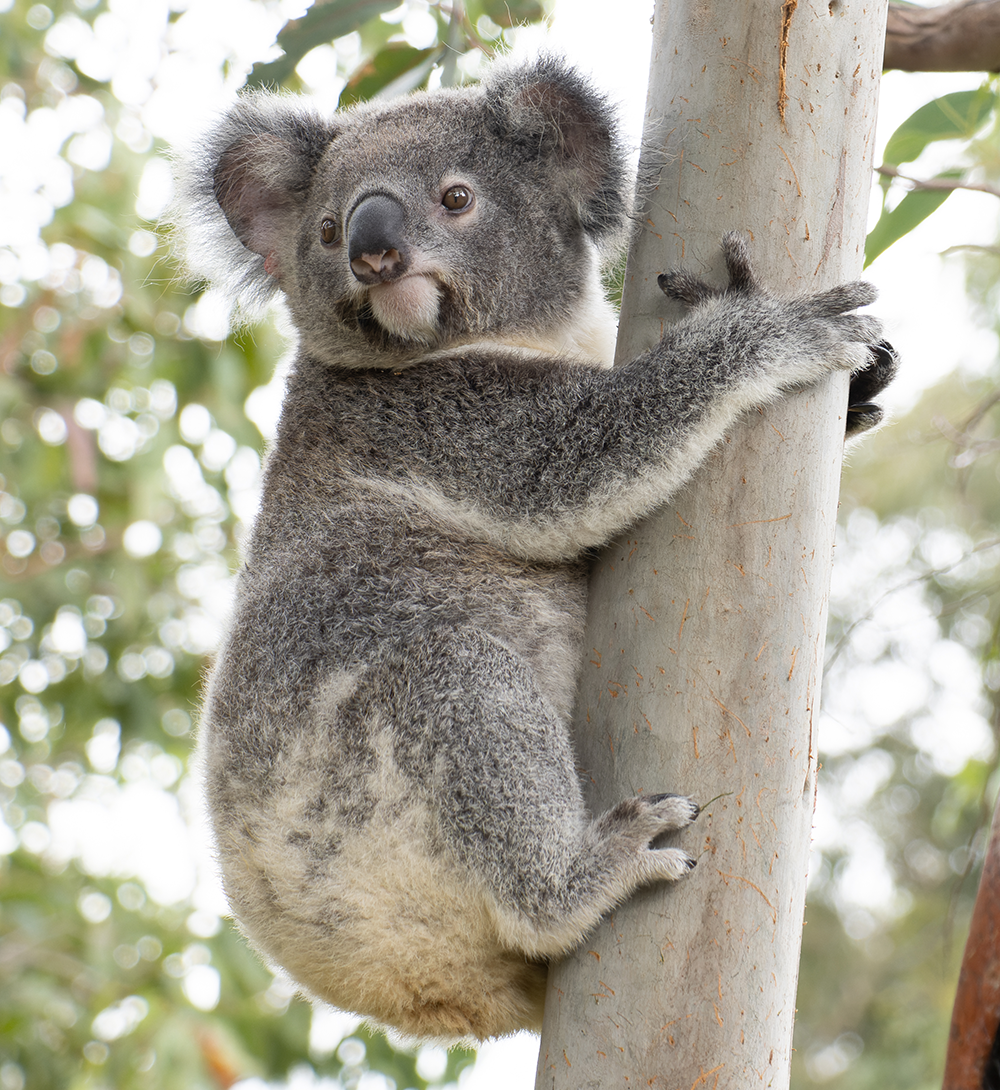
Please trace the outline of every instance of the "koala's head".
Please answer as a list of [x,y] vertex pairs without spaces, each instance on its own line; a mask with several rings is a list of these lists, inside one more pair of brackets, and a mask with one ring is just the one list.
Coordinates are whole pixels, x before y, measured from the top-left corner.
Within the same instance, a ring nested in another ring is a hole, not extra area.
[[440,347],[486,339],[530,344],[570,325],[598,294],[596,249],[618,242],[628,217],[627,175],[612,112],[602,96],[559,59],[544,58],[526,67],[495,67],[481,85],[412,95],[386,104],[365,104],[324,119],[301,98],[263,93],[247,94],[221,119],[190,158],[178,188],[193,265],[229,291],[246,310],[283,291],[305,351],[340,366],[398,366]]

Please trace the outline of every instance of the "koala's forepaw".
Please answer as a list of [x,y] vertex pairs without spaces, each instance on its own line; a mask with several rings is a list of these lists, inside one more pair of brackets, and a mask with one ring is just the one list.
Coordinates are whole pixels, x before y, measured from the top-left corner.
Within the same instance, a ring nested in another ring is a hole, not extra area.
[[700,814],[700,808],[691,798],[671,793],[666,793],[647,797],[646,801],[650,803],[657,818],[664,823],[660,831],[666,831],[684,828],[691,824]]
[[[717,325],[727,333],[712,350],[726,354],[735,343],[757,350],[750,354],[759,371],[769,372],[779,390],[811,383],[836,370],[867,373],[873,345],[881,347],[882,325],[873,315],[855,312],[876,299],[875,287],[865,282],[852,282],[809,295],[785,299],[772,294],[761,285],[753,270],[747,238],[735,231],[725,234],[722,244],[729,281],[724,288],[714,287],[694,274],[679,269],[657,277],[660,288],[667,295],[692,308],[716,300],[727,314]],[[869,396],[852,397],[852,433],[873,425],[882,413]],[[702,329],[719,317],[707,314]]]
[[873,399],[886,388],[898,372],[899,360],[894,348],[885,340],[868,347],[869,360],[866,365],[851,375],[846,430],[846,435],[851,438],[877,425],[883,418],[883,410]]
[[662,833],[682,829],[691,824],[699,814],[699,806],[691,799],[677,794],[662,794],[650,796],[635,796],[622,801],[601,817],[600,823],[608,834],[625,838],[637,846],[647,844]]

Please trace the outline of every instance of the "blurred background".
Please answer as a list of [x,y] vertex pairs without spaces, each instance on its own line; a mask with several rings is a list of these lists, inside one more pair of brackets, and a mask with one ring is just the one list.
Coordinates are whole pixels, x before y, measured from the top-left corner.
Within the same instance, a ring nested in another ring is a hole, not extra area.
[[[264,1085],[389,1090],[531,1088],[538,1040],[527,1035],[471,1051],[408,1048],[329,1008],[312,1007],[263,967],[232,928],[212,865],[190,759],[200,683],[226,614],[240,539],[255,509],[261,457],[280,400],[281,318],[232,335],[226,303],[178,274],[161,220],[172,194],[167,144],[182,144],[248,80],[311,92],[326,107],[474,76],[492,52],[558,47],[620,101],[630,144],[639,147],[652,0],[604,4],[572,0],[466,0],[464,8],[418,0],[337,0],[309,9],[305,0],[0,0],[0,1049],[0,1090],[263,1089]],[[820,743],[822,766],[799,996],[792,1086],[887,1090],[939,1087],[954,987],[994,798],[1000,654],[1000,462],[998,329],[1000,148],[994,79],[975,74],[917,75],[890,72],[884,81],[879,140],[888,162],[910,177],[979,185],[979,190],[922,189],[882,176],[872,195],[871,269],[905,372],[889,394],[896,421],[852,450],[845,473]]]

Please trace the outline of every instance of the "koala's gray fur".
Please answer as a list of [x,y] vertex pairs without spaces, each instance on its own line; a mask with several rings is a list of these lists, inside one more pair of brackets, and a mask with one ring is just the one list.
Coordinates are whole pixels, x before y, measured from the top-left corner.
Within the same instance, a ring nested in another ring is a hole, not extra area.
[[201,740],[219,857],[231,906],[252,943],[314,995],[416,1036],[482,1038],[540,1024],[546,962],[575,947],[605,913],[643,883],[682,877],[694,863],[680,848],[650,848],[651,838],[690,823],[698,807],[673,794],[630,798],[593,820],[584,810],[569,734],[585,610],[585,555],[671,495],[742,412],[834,370],[864,368],[879,323],[848,312],[874,298],[865,284],[787,302],[756,286],[741,239],[725,240],[731,284],[718,292],[684,273],[662,278],[664,290],[692,305],[693,313],[640,358],[610,370],[615,317],[601,294],[598,247],[620,238],[627,219],[627,179],[610,109],[588,84],[560,61],[548,57],[526,67],[494,68],[481,86],[421,94],[324,118],[296,98],[248,94],[221,120],[191,159],[181,190],[196,264],[248,306],[282,291],[300,337],[229,630],[209,687]]

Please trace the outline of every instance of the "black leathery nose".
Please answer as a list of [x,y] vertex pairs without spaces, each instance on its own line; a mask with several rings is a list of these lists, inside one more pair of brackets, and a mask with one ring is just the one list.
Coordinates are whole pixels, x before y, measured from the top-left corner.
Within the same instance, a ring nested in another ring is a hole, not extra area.
[[365,254],[381,254],[394,249],[405,256],[404,231],[405,219],[403,206],[393,198],[383,194],[376,194],[362,200],[351,214],[347,229],[348,239],[348,258],[351,262]]

